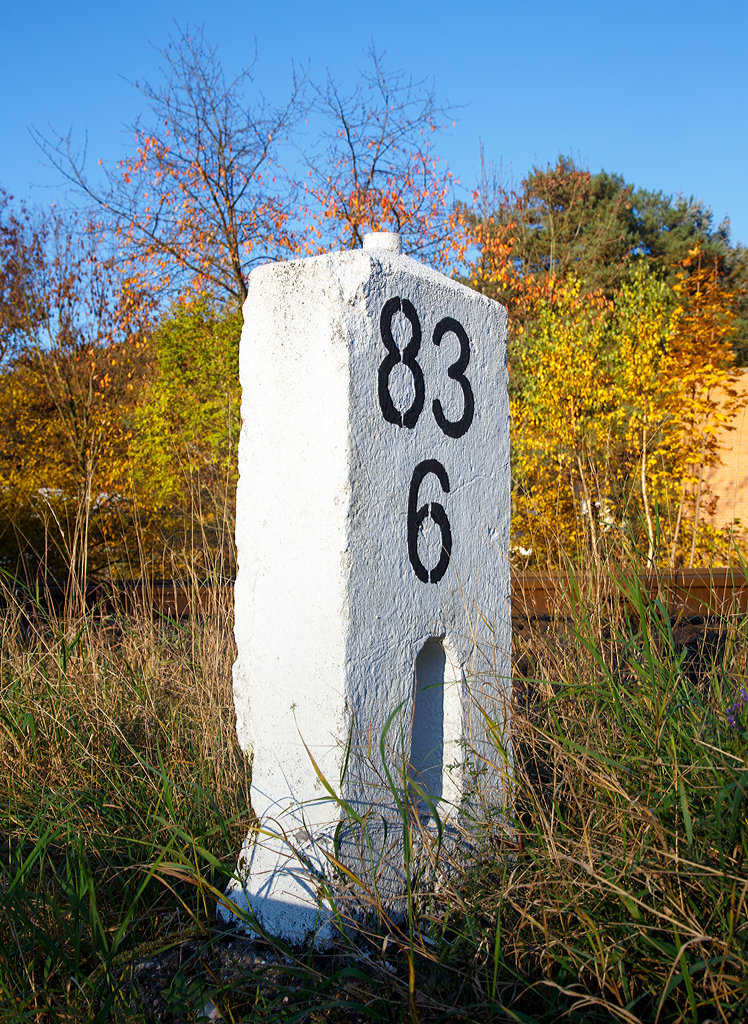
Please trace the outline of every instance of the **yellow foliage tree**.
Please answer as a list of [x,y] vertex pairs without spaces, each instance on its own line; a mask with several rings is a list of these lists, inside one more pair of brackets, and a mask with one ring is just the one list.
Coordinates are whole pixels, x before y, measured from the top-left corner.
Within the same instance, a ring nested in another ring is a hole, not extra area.
[[562,549],[571,556],[598,552],[599,522],[608,516],[609,493],[605,455],[620,399],[606,346],[607,304],[601,297],[582,294],[579,283],[571,279],[552,288],[548,299],[538,305],[538,315],[519,352],[515,370],[521,377],[520,388],[513,388],[511,400],[513,440],[514,493],[513,528],[516,550],[534,554],[535,558],[553,558]]
[[[685,262],[675,291],[640,266],[610,301],[582,291],[578,281],[545,282],[545,297],[536,300],[535,314],[514,354],[512,393],[515,551],[536,564],[557,562],[563,557],[597,559],[604,547],[609,553],[632,542],[641,548],[648,565],[706,562],[714,555],[714,539],[700,520],[703,467],[718,462],[717,431],[736,410],[734,357],[728,341],[732,296],[722,288],[714,270],[704,266],[696,249]],[[692,523],[689,551],[683,545],[683,522],[690,515]]]
[[225,577],[235,573],[234,520],[240,398],[238,359],[241,328],[241,312],[230,307],[221,309],[209,304],[177,305],[152,333],[152,374],[142,394],[135,417],[135,435],[131,448],[133,485],[137,498],[142,545],[160,575],[179,576],[187,564],[204,575],[216,570]]
[[643,521],[647,544],[646,563],[651,566],[655,559],[658,532],[654,522],[670,504],[673,480],[677,479],[682,456],[679,446],[679,412],[682,387],[673,345],[679,312],[670,289],[641,266],[616,296],[611,324],[611,344],[614,352],[616,385],[620,404],[616,415],[616,438],[619,450],[616,462],[618,493],[633,492],[641,502],[637,512]]

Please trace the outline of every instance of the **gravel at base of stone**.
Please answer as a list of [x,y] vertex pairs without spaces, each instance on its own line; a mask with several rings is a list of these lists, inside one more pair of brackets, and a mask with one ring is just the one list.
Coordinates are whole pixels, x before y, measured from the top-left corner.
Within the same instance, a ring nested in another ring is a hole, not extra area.
[[223,1021],[210,996],[222,984],[249,988],[268,999],[276,997],[279,988],[291,984],[291,979],[284,973],[282,961],[270,952],[260,951],[253,940],[240,936],[227,937],[220,933],[213,937],[182,942],[175,948],[142,959],[135,963],[131,983],[151,1021],[160,1024],[180,1024],[185,1018]]
[[[262,1006],[266,1013],[273,1005],[279,1009],[302,996],[303,981],[299,974],[299,965],[265,945],[244,935],[219,929],[198,939],[186,939],[172,948],[136,959],[131,971],[126,970],[119,980],[120,992],[130,992],[132,1001],[145,1016],[137,1018],[147,1024],[185,1024],[189,1021],[224,1022],[219,1008],[228,1000],[232,1005],[232,1015],[250,1013],[252,1006]],[[349,954],[315,953],[312,973],[321,978],[331,977],[344,966],[354,963]],[[346,1021],[363,1023],[364,1019],[352,1004],[346,1011],[346,994],[338,989],[337,993]],[[326,1003],[332,993],[328,990],[322,998]],[[307,997],[314,1001],[314,993],[310,991]]]

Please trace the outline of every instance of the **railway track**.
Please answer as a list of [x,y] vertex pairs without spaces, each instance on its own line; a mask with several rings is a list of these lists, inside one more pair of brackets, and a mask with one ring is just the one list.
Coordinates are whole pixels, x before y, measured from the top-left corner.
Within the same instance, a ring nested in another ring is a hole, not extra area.
[[[89,582],[86,588],[86,605],[101,615],[150,607],[156,615],[178,619],[209,613],[219,601],[221,607],[231,607],[233,579],[217,583],[188,582],[177,580],[124,581]],[[641,588],[650,600],[660,600],[672,616],[713,617],[728,614],[745,614],[748,609],[748,573],[738,570],[719,568],[715,569],[693,569],[646,574],[641,577]],[[571,576],[567,573],[518,572],[511,576],[511,617],[522,619],[566,617],[570,614],[574,593],[583,592],[587,601],[591,596],[612,610],[617,602],[635,603],[622,590],[612,587],[608,578],[599,586],[592,574]],[[7,589],[4,602],[9,601],[11,591],[15,601],[26,606],[37,604],[43,608],[63,608],[67,591],[59,584],[42,582],[32,589],[19,584]]]

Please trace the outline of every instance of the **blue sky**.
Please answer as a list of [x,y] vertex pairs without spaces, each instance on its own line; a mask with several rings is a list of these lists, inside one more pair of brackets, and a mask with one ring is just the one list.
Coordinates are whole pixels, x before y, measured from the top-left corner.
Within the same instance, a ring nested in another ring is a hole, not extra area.
[[415,79],[432,79],[438,99],[455,105],[456,124],[440,148],[465,185],[473,184],[479,168],[479,139],[487,157],[520,180],[534,163],[545,164],[561,153],[570,154],[591,170],[615,171],[639,186],[705,199],[718,220],[730,216],[733,240],[748,244],[748,4],[747,0],[592,2],[585,0],[537,0],[533,3],[475,0],[470,4],[381,0],[369,5],[351,0],[315,3],[290,0],[198,3],[193,0],[129,0],[116,2],[82,0],[0,0],[0,184],[14,194],[44,202],[54,196],[55,174],[43,166],[26,126],[68,132],[82,142],[87,131],[90,161],[118,159],[132,149],[123,128],[143,110],[142,98],[127,80],[158,81],[159,55],[175,22],[202,24],[229,71],[249,63],[257,46],[256,82],[270,100],[282,100],[289,87],[292,63],[310,66],[312,78],[323,79],[326,67],[341,82],[352,86],[369,44],[387,52],[389,67],[407,69]]

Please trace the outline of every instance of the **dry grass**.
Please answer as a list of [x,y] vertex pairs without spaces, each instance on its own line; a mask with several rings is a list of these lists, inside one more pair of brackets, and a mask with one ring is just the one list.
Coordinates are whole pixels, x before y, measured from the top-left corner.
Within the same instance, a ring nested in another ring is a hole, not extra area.
[[[55,1014],[77,993],[84,993],[95,971],[148,942],[169,939],[212,914],[191,885],[165,885],[157,866],[172,859],[194,859],[194,849],[204,846],[229,865],[248,828],[249,767],[236,742],[231,687],[232,642],[230,595],[219,596],[207,616],[181,624],[154,618],[146,607],[127,617],[66,619],[28,601],[22,606],[7,590],[0,659],[0,757],[2,764],[2,888],[0,991],[3,1020]],[[89,1010],[105,1020],[108,1010],[90,996]]]
[[[734,706],[746,677],[747,623],[732,615],[702,625],[672,623],[660,604],[646,598],[632,573],[607,578],[610,612],[602,615],[600,595],[571,594],[565,620],[529,624],[517,637],[511,768],[497,749],[497,762],[511,785],[510,828],[489,813],[457,847],[430,837],[437,869],[417,888],[404,923],[370,916],[354,941],[323,957],[264,946],[266,960],[251,975],[211,973],[198,952],[231,941],[211,931],[215,910],[248,825],[248,766],[235,743],[231,687],[231,608],[217,603],[203,618],[180,624],[156,621],[144,610],[126,619],[66,621],[9,607],[2,633],[0,709],[3,801],[0,990],[2,1020],[148,1020],[128,980],[128,968],[149,949],[193,949],[168,986],[174,1020],[197,1019],[207,993],[228,1020],[611,1021],[739,1021],[748,995],[748,708]],[[406,808],[408,772],[401,772],[404,834],[413,834],[419,820]],[[375,905],[375,894],[358,892],[359,904]]]

